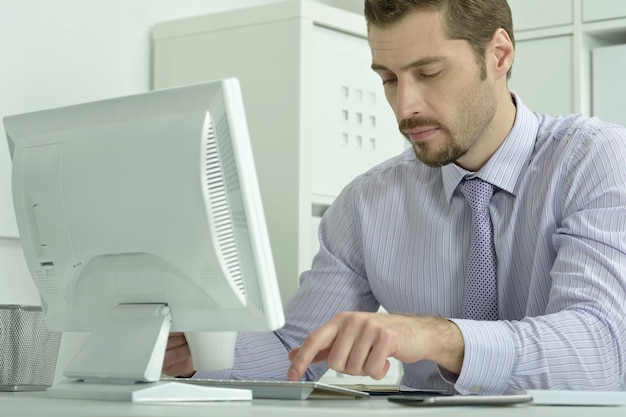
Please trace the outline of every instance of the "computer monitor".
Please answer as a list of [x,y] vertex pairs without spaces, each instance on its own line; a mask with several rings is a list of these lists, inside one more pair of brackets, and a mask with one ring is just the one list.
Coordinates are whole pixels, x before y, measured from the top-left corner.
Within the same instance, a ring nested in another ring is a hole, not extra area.
[[48,327],[54,331],[85,331],[93,334],[63,373],[72,380],[53,386],[50,392],[57,396],[121,399],[133,398],[111,392],[151,388],[160,400],[168,396],[163,389],[153,389],[159,381],[169,331],[186,331],[196,370],[231,367],[236,331],[275,330],[283,325],[284,319],[238,80],[223,80],[6,117],[4,123],[12,159],[12,184],[15,213],[26,262],[40,294]]

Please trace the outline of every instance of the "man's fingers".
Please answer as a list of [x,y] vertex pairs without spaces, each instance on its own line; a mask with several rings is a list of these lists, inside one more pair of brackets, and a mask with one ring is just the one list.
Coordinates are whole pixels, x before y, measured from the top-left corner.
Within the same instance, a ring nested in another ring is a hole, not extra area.
[[384,378],[388,372],[391,365],[390,361],[388,360],[389,354],[387,347],[380,343],[375,345],[374,345],[363,367],[364,374],[378,380]]
[[328,363],[329,367],[337,371],[354,375],[363,375],[363,366],[371,350],[372,342],[370,335],[367,332],[367,321],[362,315],[354,314],[347,314],[341,317],[341,322],[338,326],[339,330],[328,356]]
[[184,333],[171,333],[168,339],[166,347],[166,350],[173,349],[187,344],[186,339],[184,335]]
[[371,376],[376,379],[381,379],[386,375],[390,367],[389,356],[395,355],[398,335],[391,328],[390,324],[396,324],[407,319],[405,318],[352,312],[339,314],[326,324],[315,331],[306,339],[302,346],[291,351],[288,356],[292,363],[288,375],[289,380],[299,380],[311,363],[327,360],[329,367],[336,371],[353,375]]
[[289,357],[291,364],[287,376],[289,380],[296,381],[301,379],[309,365],[313,363],[325,360],[328,355],[328,349],[332,346],[337,334],[337,326],[331,321],[311,333],[300,347],[293,350],[289,353]]
[[[336,362],[330,361],[334,354],[335,346],[333,346],[329,359],[329,366],[338,371],[352,375],[370,376],[379,379],[385,376],[390,365],[387,359],[391,354],[391,346],[392,336],[385,323],[379,322],[380,316],[355,314],[345,320],[337,340],[342,340],[346,345],[339,354],[341,355]],[[350,336],[344,339],[344,335]]]
[[[329,351],[329,349],[323,349],[315,356],[311,362],[312,364],[327,360]],[[289,352],[288,355],[289,360],[291,361],[295,358],[298,353],[300,349],[300,347],[296,347]]]
[[194,372],[190,351],[183,333],[178,334],[171,334],[168,341],[163,363],[162,372],[167,375],[172,376],[180,376],[187,377],[193,375]]

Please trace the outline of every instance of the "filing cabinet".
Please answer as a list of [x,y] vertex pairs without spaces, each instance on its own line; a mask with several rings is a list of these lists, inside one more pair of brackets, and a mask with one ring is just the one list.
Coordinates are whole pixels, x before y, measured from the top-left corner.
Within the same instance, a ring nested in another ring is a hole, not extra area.
[[233,76],[240,80],[272,248],[283,299],[288,299],[297,286],[299,273],[309,268],[316,248],[316,226],[322,213],[349,181],[372,166],[406,149],[406,142],[400,134],[392,111],[386,102],[380,78],[370,69],[371,55],[367,41],[366,24],[362,15],[308,0],[292,0],[157,24],[152,29],[152,88],[163,88]]

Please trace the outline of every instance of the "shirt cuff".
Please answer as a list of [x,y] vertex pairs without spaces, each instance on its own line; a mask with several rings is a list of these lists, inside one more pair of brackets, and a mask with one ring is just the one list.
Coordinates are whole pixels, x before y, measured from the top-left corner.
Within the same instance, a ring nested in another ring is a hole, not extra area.
[[515,351],[513,339],[509,328],[505,322],[499,321],[480,321],[457,319],[449,319],[459,327],[464,339],[464,358],[461,372],[454,383],[455,390],[461,394],[490,395],[501,394],[505,391],[513,369]]

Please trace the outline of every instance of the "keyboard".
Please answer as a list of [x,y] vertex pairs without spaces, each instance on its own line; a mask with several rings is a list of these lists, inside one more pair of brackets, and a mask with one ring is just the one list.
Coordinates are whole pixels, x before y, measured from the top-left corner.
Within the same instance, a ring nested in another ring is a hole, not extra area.
[[343,387],[319,382],[307,381],[258,380],[232,380],[210,379],[180,378],[164,378],[163,381],[174,381],[206,386],[247,389],[251,390],[253,398],[266,399],[288,399],[303,400],[311,398],[365,398],[370,395],[366,392],[356,389]]

